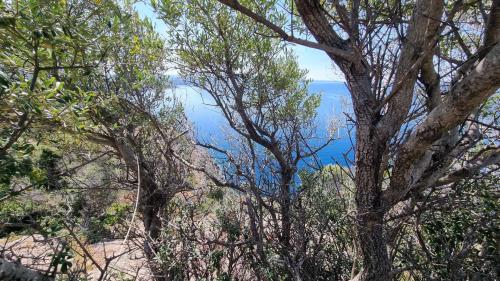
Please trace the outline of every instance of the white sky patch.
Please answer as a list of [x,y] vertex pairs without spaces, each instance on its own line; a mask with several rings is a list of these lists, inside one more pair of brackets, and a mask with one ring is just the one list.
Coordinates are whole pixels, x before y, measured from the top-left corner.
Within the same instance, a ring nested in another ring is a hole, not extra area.
[[297,56],[298,62],[300,67],[304,69],[308,70],[308,78],[313,80],[336,81],[345,81],[345,79],[341,72],[338,68],[334,66],[331,59],[327,56],[325,52],[320,50],[315,49],[299,45],[294,45],[292,48]]

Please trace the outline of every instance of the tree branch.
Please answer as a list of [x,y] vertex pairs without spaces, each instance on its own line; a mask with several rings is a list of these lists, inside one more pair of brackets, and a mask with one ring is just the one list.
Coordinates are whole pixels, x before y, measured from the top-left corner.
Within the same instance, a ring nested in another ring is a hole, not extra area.
[[452,171],[446,176],[441,178],[436,182],[435,186],[440,186],[456,182],[458,181],[474,175],[478,173],[482,169],[492,165],[500,164],[500,148],[497,148],[492,151],[488,151],[481,157],[474,159],[471,163],[467,163],[466,165],[459,169]]
[[463,122],[470,113],[478,107],[489,97],[494,94],[500,85],[500,48],[500,44],[496,44],[486,55],[483,59],[479,61],[471,71],[451,88],[448,94],[438,106],[431,111],[427,117],[416,129],[406,142],[400,147],[396,161],[394,166],[394,170],[389,189],[385,192],[384,197],[390,205],[398,202],[403,199],[411,186],[420,180],[421,172],[417,172],[419,164],[434,142],[438,140],[448,131]]
[[432,51],[438,41],[437,39],[440,29],[441,23],[440,19],[443,13],[444,8],[444,4],[442,0],[422,0],[417,2],[416,7],[408,28],[408,32],[406,38],[398,63],[395,79],[395,85],[390,94],[382,101],[377,110],[380,111],[387,102],[387,112],[381,119],[377,126],[379,134],[384,141],[391,138],[404,121],[410,109],[415,85],[417,78],[418,71],[422,63],[427,56],[432,56]]
[[264,17],[254,12],[248,8],[242,5],[236,0],[216,0],[219,2],[229,7],[234,9],[251,18],[257,22],[267,27],[278,35],[282,39],[288,42],[316,49],[321,50],[349,61],[354,62],[354,54],[345,50],[338,48],[333,47],[328,45],[302,39],[290,35],[286,32],[280,27],[276,25]]

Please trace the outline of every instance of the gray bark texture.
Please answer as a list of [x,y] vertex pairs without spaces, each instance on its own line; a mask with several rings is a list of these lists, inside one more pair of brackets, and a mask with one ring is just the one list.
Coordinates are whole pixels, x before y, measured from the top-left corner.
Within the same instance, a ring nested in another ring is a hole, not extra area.
[[[368,2],[350,1],[348,6],[339,1],[295,0],[294,4],[299,16],[315,41],[298,40],[267,19],[234,0],[218,0],[222,3],[244,14],[272,30],[283,40],[324,51],[340,69],[344,73],[354,106],[356,131],[356,153],[355,196],[357,211],[357,233],[362,263],[361,271],[352,279],[359,281],[373,281],[392,280],[395,271],[392,267],[384,225],[384,216],[396,205],[429,188],[453,182],[470,176],[489,165],[499,164],[498,147],[460,169],[451,170],[452,158],[463,145],[457,141],[470,137],[456,129],[500,88],[500,0],[493,0],[484,30],[482,46],[464,62],[451,84],[445,89],[440,81],[442,76],[435,68],[433,60],[437,54],[439,40],[447,26],[452,25],[456,12],[465,7],[463,2],[446,3],[442,0],[416,0],[413,6],[412,15],[399,38],[400,47],[392,59],[381,64],[377,60],[368,61],[373,52],[367,46],[379,44],[369,42],[370,35],[360,39],[360,26],[371,28],[368,18],[377,12],[372,5],[361,23],[360,8],[367,9]],[[397,137],[411,112],[418,81],[423,85],[427,110],[425,117],[411,133],[396,146],[390,141]],[[391,158],[391,178],[382,185]],[[391,83],[386,93],[381,91],[383,83]],[[395,25],[401,24],[398,19],[388,18]],[[344,31],[342,37],[335,27]],[[379,55],[377,59],[384,60],[384,55]],[[390,81],[382,83],[389,76]],[[391,74],[379,74],[385,71]]]

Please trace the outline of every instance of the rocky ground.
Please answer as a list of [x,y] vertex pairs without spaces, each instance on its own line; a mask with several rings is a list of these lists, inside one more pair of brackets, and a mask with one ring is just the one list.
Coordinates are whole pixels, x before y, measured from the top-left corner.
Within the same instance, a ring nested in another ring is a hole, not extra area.
[[[68,272],[68,276],[83,278],[87,278],[87,280],[151,280],[150,273],[140,245],[137,245],[133,239],[124,243],[123,239],[106,241],[95,244],[85,245],[86,254],[80,246],[73,247],[76,254],[72,258],[68,259],[72,264]],[[54,253],[61,249],[61,245],[55,240],[48,240],[39,235],[32,236],[19,236],[0,240],[1,245],[0,250],[5,258],[12,261],[16,261],[33,269],[44,272],[52,272],[54,269],[51,263],[54,258]],[[106,272],[105,275],[101,274],[101,270]]]

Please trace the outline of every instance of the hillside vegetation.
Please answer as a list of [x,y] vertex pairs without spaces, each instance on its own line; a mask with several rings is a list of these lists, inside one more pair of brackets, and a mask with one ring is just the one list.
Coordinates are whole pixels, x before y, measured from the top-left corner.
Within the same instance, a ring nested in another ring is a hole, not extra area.
[[[370,281],[499,280],[499,238],[500,96],[500,0],[325,1],[313,0],[153,0],[144,2],[109,0],[0,0],[0,280],[222,280],[331,280]],[[334,72],[342,74],[351,97],[353,111],[325,137],[318,133],[317,110],[321,103],[321,94],[308,91],[311,81],[294,51],[298,46],[326,54]],[[199,138],[175,89],[179,81],[208,95],[228,126],[213,133],[225,143]],[[342,162],[322,163],[317,155],[324,147],[335,147],[338,128],[347,130],[353,146]]]

